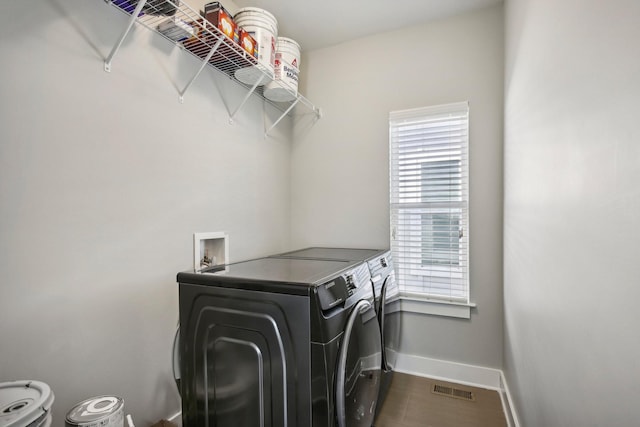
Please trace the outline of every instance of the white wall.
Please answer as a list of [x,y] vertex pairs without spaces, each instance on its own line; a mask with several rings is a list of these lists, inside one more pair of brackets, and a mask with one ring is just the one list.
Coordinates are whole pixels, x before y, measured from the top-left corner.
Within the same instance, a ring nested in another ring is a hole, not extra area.
[[[280,124],[274,137],[264,140],[263,104],[254,97],[230,126],[227,110],[237,107],[244,93],[231,81],[207,69],[186,94],[184,105],[178,102],[178,94],[200,65],[192,56],[173,48],[169,42],[138,26],[114,60],[112,73],[103,72],[103,62],[126,24],[126,16],[101,0],[0,1],[0,293],[0,380],[29,379],[44,381],[55,391],[54,426],[63,426],[65,413],[79,400],[102,394],[117,394],[125,399],[126,411],[133,414],[136,425],[145,426],[180,410],[171,374],[170,349],[178,316],[176,272],[192,268],[192,232],[225,230],[230,236],[230,259],[238,260],[286,250],[289,242],[290,122]],[[275,113],[266,106],[267,122],[274,120]]]
[[388,168],[388,115],[389,111],[468,100],[470,104],[471,207],[471,278],[472,298],[478,305],[470,321],[410,314],[406,314],[402,348],[405,353],[492,367],[502,367],[502,131],[503,73],[503,18],[501,5],[454,18],[369,37],[306,53],[302,61],[303,78],[301,83],[304,93],[323,109],[324,116],[310,131],[308,126],[297,126],[292,151],[292,246],[339,245],[350,247],[389,247]]
[[508,0],[506,18],[505,165],[505,246],[505,369],[523,426],[638,426],[640,394],[640,343],[637,333],[640,268],[638,249],[640,238],[640,135],[638,131],[638,101],[640,97],[640,56],[638,52],[640,4],[637,0],[571,1]]

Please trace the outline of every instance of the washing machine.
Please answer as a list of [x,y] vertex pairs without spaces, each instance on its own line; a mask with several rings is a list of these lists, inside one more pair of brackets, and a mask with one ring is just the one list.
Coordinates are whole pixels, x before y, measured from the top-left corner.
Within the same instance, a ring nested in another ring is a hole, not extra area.
[[382,367],[381,387],[377,408],[380,409],[387,395],[394,372],[399,351],[401,327],[400,295],[398,285],[395,276],[391,251],[382,249],[343,248],[335,247],[310,247],[276,255],[273,257],[284,258],[291,258],[329,260],[363,261],[368,265],[374,290],[375,300],[375,307],[381,333],[380,337],[382,350]]
[[382,354],[373,293],[368,265],[360,261],[263,258],[228,265],[196,273],[178,273],[180,321],[180,363],[183,427],[258,427],[370,427],[374,419],[380,384]]

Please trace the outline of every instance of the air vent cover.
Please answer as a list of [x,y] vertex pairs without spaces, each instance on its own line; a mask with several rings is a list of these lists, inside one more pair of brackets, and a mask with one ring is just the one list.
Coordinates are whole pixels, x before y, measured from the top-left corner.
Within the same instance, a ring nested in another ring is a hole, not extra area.
[[463,390],[440,384],[434,384],[432,388],[432,393],[444,396],[449,397],[460,399],[468,401],[475,401],[475,397],[472,391]]

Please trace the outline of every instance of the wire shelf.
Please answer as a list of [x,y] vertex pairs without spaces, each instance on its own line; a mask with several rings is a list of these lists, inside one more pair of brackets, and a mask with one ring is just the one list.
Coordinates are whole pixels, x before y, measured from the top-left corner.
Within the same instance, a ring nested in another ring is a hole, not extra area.
[[[111,61],[135,22],[162,36],[202,61],[201,68],[180,94],[181,101],[184,94],[206,65],[210,66],[249,91],[247,96],[238,109],[239,110],[251,94],[256,94],[283,114],[272,127],[272,128],[286,115],[298,116],[296,115],[314,114],[318,119],[321,115],[321,111],[295,89],[282,80],[275,80],[272,71],[260,64],[258,60],[214,25],[202,17],[200,13],[181,0],[104,0],[131,17],[129,25],[105,62],[105,70],[110,71]],[[291,94],[292,101],[276,102],[264,96],[264,85],[272,82]],[[253,85],[244,83],[235,77],[237,70],[249,68],[257,83]]]

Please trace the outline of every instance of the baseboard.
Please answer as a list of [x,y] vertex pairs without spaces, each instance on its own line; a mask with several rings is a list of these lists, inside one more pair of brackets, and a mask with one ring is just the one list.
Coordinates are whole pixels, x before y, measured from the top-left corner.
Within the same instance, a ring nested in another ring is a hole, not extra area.
[[504,373],[498,369],[428,358],[420,356],[397,353],[396,371],[409,374],[437,379],[477,387],[494,390],[499,393],[505,413],[509,427],[521,427],[514,409],[513,401],[509,391]]
[[483,367],[417,356],[398,353],[398,356],[396,365],[397,371],[415,375],[451,381],[472,386],[477,386],[494,390],[501,390],[501,371],[497,369]]
[[501,386],[502,384],[501,398],[503,402],[503,406],[507,415],[509,426],[517,427],[521,426],[515,407],[513,403],[513,399],[509,390],[508,384],[505,377],[503,372],[501,370]]

